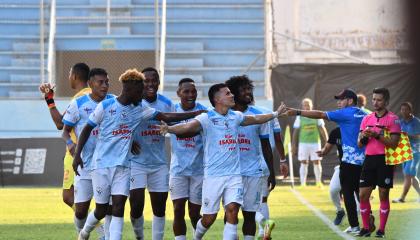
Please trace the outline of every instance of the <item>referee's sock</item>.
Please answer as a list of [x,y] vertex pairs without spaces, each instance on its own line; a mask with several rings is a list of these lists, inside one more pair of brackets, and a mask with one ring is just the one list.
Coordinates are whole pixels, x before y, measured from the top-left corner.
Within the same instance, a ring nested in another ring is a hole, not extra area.
[[387,201],[381,201],[380,204],[380,221],[379,230],[382,230],[380,231],[385,232],[385,228],[389,214],[390,210],[390,204],[389,200],[385,200]]
[[360,211],[362,219],[363,224],[363,228],[369,230],[369,220],[371,212],[371,208],[370,201],[368,200],[366,201],[360,201]]

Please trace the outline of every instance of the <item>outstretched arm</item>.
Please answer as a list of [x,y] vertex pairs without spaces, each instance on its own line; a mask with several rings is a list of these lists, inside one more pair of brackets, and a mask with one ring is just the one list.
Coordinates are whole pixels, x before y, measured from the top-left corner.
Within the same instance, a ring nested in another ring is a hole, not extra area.
[[201,129],[201,125],[199,121],[194,119],[195,120],[190,121],[190,122],[173,125],[174,126],[168,126],[164,121],[160,126],[159,124],[160,132],[163,136],[167,133],[169,133],[174,134],[181,137],[188,136],[193,136],[200,132],[202,128]]
[[266,114],[248,115],[244,116],[244,119],[242,123],[241,122],[241,126],[253,125],[258,124],[262,124],[267,122],[271,120],[280,116],[283,116],[283,114],[286,109],[285,105],[282,103],[275,112]]
[[83,149],[83,148],[87,141],[90,135],[90,134],[94,127],[88,124],[86,124],[81,133],[79,137],[73,161],[73,168],[77,176],[79,174],[77,170],[77,169],[79,165],[83,168],[83,163],[81,157],[81,153]]
[[63,115],[59,112],[55,105],[54,98],[54,94],[53,90],[54,86],[48,83],[44,83],[39,86],[39,89],[42,94],[44,94],[44,97],[48,106],[51,117],[58,130],[62,130],[64,125],[62,122]]
[[204,112],[208,112],[204,110],[200,110],[198,111],[191,112],[177,113],[167,113],[159,112],[155,117],[156,120],[163,121],[167,123],[173,122],[177,122],[188,119],[193,118]]
[[302,110],[291,108],[287,108],[286,114],[289,116],[295,116],[300,115],[309,118],[318,119],[322,119],[329,120],[326,113],[324,111],[312,110]]

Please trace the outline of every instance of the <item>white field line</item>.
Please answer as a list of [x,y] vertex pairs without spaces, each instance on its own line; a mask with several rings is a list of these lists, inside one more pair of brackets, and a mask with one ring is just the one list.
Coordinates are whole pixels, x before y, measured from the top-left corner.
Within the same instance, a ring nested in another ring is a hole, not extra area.
[[343,232],[336,226],[333,223],[329,218],[305,199],[299,192],[294,189],[289,190],[294,194],[299,201],[308,208],[320,219],[334,232],[341,237],[346,240],[355,240],[355,238]]

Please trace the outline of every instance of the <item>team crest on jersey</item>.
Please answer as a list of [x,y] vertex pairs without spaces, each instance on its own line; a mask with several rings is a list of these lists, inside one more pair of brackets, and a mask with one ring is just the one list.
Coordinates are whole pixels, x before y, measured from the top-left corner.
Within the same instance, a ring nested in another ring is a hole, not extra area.
[[114,109],[110,109],[109,112],[111,115],[112,117],[115,113],[116,115],[116,110]]
[[385,184],[389,185],[391,183],[391,179],[390,178],[386,178],[385,180]]
[[204,201],[204,206],[207,207],[208,207],[209,203],[209,199],[207,198],[205,198]]
[[90,108],[86,107],[83,109],[86,113],[87,114],[93,113],[91,112],[94,111]]
[[103,191],[101,187],[97,187],[96,190],[96,192],[99,194],[97,195],[101,195],[103,192]]
[[128,113],[124,111],[121,112],[121,117],[124,119],[128,117]]

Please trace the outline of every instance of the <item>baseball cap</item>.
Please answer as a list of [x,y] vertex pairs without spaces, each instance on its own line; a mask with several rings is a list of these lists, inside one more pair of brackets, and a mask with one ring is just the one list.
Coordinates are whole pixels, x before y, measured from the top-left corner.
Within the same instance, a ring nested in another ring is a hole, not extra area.
[[339,94],[334,96],[335,99],[353,99],[353,100],[356,105],[357,101],[357,95],[353,90],[349,89],[344,89],[346,90],[341,91]]

